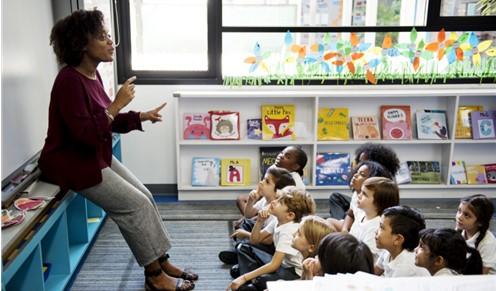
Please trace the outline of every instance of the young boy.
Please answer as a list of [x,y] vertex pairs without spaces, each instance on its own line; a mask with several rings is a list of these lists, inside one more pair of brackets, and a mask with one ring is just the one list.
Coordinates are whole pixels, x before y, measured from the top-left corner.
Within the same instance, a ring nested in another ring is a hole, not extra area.
[[[272,240],[275,246],[275,253],[271,258],[254,247],[246,244],[240,244],[238,247],[238,255],[240,276],[231,282],[227,289],[237,290],[242,286],[241,290],[266,290],[266,281],[272,281],[280,279],[287,280],[291,280],[300,279],[302,272],[302,254],[291,246],[294,233],[298,230],[301,217],[315,213],[315,203],[313,199],[307,192],[292,187],[284,191],[281,197],[271,203],[268,211],[261,211],[259,214],[251,235],[251,242],[255,244]],[[262,230],[262,226],[264,222],[270,214],[278,218]],[[251,282],[254,284],[244,285]]]
[[414,250],[419,242],[419,232],[425,228],[425,221],[422,215],[415,210],[407,206],[394,206],[384,210],[380,220],[380,225],[375,237],[377,248],[387,250],[387,252],[383,252],[375,265],[374,269],[375,275],[382,275],[385,277],[401,277],[424,276],[430,276],[428,269],[415,266],[415,255]]

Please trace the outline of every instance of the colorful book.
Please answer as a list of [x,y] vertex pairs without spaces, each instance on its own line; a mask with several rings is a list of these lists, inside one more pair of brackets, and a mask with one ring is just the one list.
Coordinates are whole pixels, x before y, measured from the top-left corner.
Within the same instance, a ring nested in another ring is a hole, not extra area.
[[451,167],[450,184],[467,184],[467,178],[464,161],[452,161],[451,163]]
[[472,131],[473,139],[496,139],[495,127],[496,123],[496,110],[491,110],[489,111],[475,111],[471,112]]
[[316,157],[316,185],[348,185],[349,183],[348,178],[349,180],[351,169],[350,158],[350,154],[346,153],[318,153]]
[[476,111],[483,111],[483,106],[479,105],[464,105],[458,107],[457,116],[456,128],[455,133],[455,137],[458,139],[471,139],[472,137],[471,112]]
[[209,111],[210,116],[211,124],[210,138],[214,140],[240,140],[239,121],[239,112],[223,111]]
[[221,160],[221,186],[229,186],[250,185],[250,159],[227,158]]
[[283,151],[285,147],[260,147],[259,149],[260,165],[259,170],[260,168],[260,173],[259,180],[263,179],[268,168],[274,164],[277,157],[279,153]]
[[407,163],[411,178],[411,184],[439,184],[441,175],[440,170],[440,163],[437,161],[407,161]]
[[292,140],[296,139],[295,128],[294,129],[295,119],[295,106],[286,104],[286,105],[261,105],[262,129],[262,139],[264,140],[285,139]]
[[409,105],[383,105],[380,107],[382,128],[382,133],[383,139],[388,140],[408,140],[412,138],[411,125],[411,109]]
[[247,119],[247,137],[248,139],[252,139],[261,140],[262,138],[262,126],[261,119],[259,118],[257,119]]
[[349,112],[349,108],[319,108],[318,116],[317,131],[317,136],[318,140],[349,140],[350,136]]
[[408,164],[406,162],[402,162],[401,164],[400,162],[400,167],[397,172],[395,178],[397,184],[406,184],[411,183],[411,176],[408,168]]
[[218,186],[220,178],[220,159],[211,157],[192,157],[192,177],[191,181],[192,186]]
[[380,140],[380,133],[376,116],[353,116],[352,118],[353,134],[353,138],[357,140]]
[[487,184],[488,182],[486,177],[485,166],[483,165],[466,165],[466,169],[467,177],[468,184]]
[[446,111],[442,110],[425,110],[423,111],[417,111],[416,115],[417,129],[417,139],[448,139],[448,129],[446,115]]
[[486,164],[484,165],[485,169],[487,183],[494,184],[496,183],[496,163],[491,163],[493,164]]
[[207,113],[184,113],[183,118],[183,139],[187,140],[188,139],[209,139],[210,133],[210,115]]

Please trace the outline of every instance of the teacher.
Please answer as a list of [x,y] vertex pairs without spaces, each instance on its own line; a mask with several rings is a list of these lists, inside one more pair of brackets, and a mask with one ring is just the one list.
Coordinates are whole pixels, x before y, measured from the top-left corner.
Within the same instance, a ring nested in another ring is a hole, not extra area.
[[146,290],[190,290],[194,288],[193,281],[198,279],[198,275],[181,269],[170,262],[167,253],[171,246],[169,235],[164,225],[151,193],[135,176],[112,155],[112,132],[126,133],[132,130],[142,130],[142,122],[147,121],[154,123],[163,120],[160,111],[166,103],[146,112],[120,112],[124,107],[131,102],[135,94],[134,76],[127,80],[119,90],[113,101],[106,95],[97,67],[100,62],[113,62],[114,45],[104,24],[103,14],[97,10],[79,10],[56,23],[51,32],[50,41],[59,63],[64,66],[58,73],[52,88],[49,109],[49,121],[47,135],[39,161],[43,180],[59,185],[63,191],[72,190],[76,191],[105,210],[111,219],[115,221],[140,266],[144,266]]

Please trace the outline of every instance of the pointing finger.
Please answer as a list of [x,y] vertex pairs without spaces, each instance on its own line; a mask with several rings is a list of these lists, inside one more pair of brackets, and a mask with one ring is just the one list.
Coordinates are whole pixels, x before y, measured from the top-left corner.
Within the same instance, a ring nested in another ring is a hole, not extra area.
[[134,82],[135,81],[137,77],[135,76],[134,76],[130,77],[130,78],[126,80],[126,83],[130,84]]

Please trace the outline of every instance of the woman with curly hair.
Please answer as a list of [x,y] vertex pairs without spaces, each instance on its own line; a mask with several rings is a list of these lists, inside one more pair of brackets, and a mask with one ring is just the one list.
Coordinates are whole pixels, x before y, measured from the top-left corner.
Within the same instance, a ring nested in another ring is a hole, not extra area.
[[113,62],[114,48],[113,43],[105,27],[102,13],[97,10],[79,10],[56,23],[51,32],[50,41],[59,63],[64,65],[57,75],[52,89],[49,110],[49,125],[46,139],[39,161],[43,180],[59,185],[64,192],[70,190],[76,191],[105,210],[111,219],[115,221],[139,264],[145,268],[145,290],[190,290],[194,288],[193,280],[198,280],[198,275],[184,271],[170,262],[167,253],[171,246],[169,235],[164,226],[160,215],[151,193],[131,172],[112,156],[112,132],[126,133],[132,130],[142,130],[142,122],[149,121],[153,123],[162,121],[160,112],[165,103],[149,111],[143,112],[120,112],[123,108],[131,102],[135,94],[134,77],[127,80],[117,93],[113,101],[106,95],[97,67],[102,62]]

